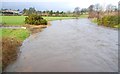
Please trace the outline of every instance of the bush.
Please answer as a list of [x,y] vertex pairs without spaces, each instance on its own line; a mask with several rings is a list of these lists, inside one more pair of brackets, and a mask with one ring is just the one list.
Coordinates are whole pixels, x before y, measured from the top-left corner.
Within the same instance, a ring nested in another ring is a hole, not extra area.
[[109,27],[113,27],[119,24],[120,22],[120,17],[118,16],[104,16],[103,18],[99,19],[99,20],[98,24],[101,25]]
[[29,15],[29,16],[25,18],[25,23],[27,24],[29,24],[34,25],[32,24],[37,25],[47,25],[47,21],[44,19],[39,15]]

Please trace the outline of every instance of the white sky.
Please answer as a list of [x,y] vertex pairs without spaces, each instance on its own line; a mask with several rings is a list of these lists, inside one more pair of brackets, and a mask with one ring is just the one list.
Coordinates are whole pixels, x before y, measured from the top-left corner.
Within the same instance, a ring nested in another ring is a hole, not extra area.
[[117,4],[120,0],[0,0],[3,2],[59,2],[57,3],[61,2],[65,2],[69,3],[70,6],[74,5],[73,6],[87,7],[91,4],[94,4],[99,3],[103,5],[110,4],[117,5]]
[[[93,4],[97,4],[98,3],[102,5],[104,7],[108,4],[116,5],[117,6],[119,1],[120,1],[120,0],[1,0],[3,2],[55,2],[57,4],[58,2],[59,7],[62,6],[67,5],[67,6],[72,8],[77,7],[86,8],[90,5]],[[59,3],[62,4],[64,5],[59,5]]]

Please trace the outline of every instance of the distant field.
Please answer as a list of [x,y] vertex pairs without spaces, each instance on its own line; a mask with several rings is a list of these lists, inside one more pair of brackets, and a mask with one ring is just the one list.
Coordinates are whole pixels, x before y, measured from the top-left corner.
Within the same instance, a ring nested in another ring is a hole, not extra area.
[[0,16],[1,17],[2,17],[2,22],[0,22],[4,25],[24,25],[25,18],[26,16]]
[[[1,16],[0,17],[2,17],[2,22],[0,22],[4,25],[9,25],[13,26],[11,25],[15,26],[20,25],[24,25],[25,23],[24,24],[25,18],[26,17],[28,16]],[[49,21],[55,20],[66,19],[75,18],[73,17],[42,17]]]
[[[10,25],[11,26],[20,26],[21,24],[21,26],[25,24],[24,21],[25,21],[25,17],[28,17],[26,16],[0,16],[1,19],[2,17],[2,21],[0,21],[0,23],[6,26]],[[58,20],[67,19],[71,19],[76,17],[42,17],[49,21]],[[80,18],[84,18],[88,16],[89,15],[81,15]]]
[[42,17],[45,19],[49,21],[57,20],[68,19],[72,19],[76,17]]

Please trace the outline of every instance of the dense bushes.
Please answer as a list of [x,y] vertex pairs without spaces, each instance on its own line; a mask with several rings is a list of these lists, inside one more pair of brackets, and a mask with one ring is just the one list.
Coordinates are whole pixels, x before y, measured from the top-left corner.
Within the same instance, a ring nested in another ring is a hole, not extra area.
[[32,24],[37,25],[47,25],[47,21],[44,19],[39,15],[29,15],[29,16],[25,18],[25,23],[27,24],[29,24],[34,25]]
[[103,18],[99,19],[98,23],[99,25],[103,25],[109,27],[116,27],[114,26],[119,25],[120,21],[120,16],[104,16]]

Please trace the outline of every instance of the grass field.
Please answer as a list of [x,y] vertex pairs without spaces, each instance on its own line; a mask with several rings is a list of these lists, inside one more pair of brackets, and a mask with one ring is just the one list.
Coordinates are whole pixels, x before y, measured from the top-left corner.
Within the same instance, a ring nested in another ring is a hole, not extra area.
[[[0,21],[1,24],[7,26],[23,26],[25,23],[24,24],[25,18],[26,17],[28,16],[0,16],[0,19],[1,17],[2,21]],[[76,17],[42,17],[45,19],[49,21],[57,20],[68,19],[72,19]],[[84,18],[88,16],[89,15],[82,15],[78,18]]]
[[1,30],[0,28],[0,37],[8,37],[15,38],[21,41],[22,41],[28,37],[29,35],[29,31],[26,29],[3,29]]
[[2,17],[2,22],[0,22],[4,25],[15,25],[13,26],[18,25],[24,25],[25,18],[26,16],[0,16],[1,17]]
[[58,20],[68,19],[72,19],[76,17],[42,17],[45,19],[49,21]]
[[[21,24],[21,26],[25,24],[25,22],[24,24],[25,18],[26,16],[0,16],[1,17],[2,17],[2,22],[1,23],[6,26],[9,26],[7,25],[12,26],[20,26]],[[49,21],[55,20],[66,19],[75,18],[73,17],[42,17]]]

